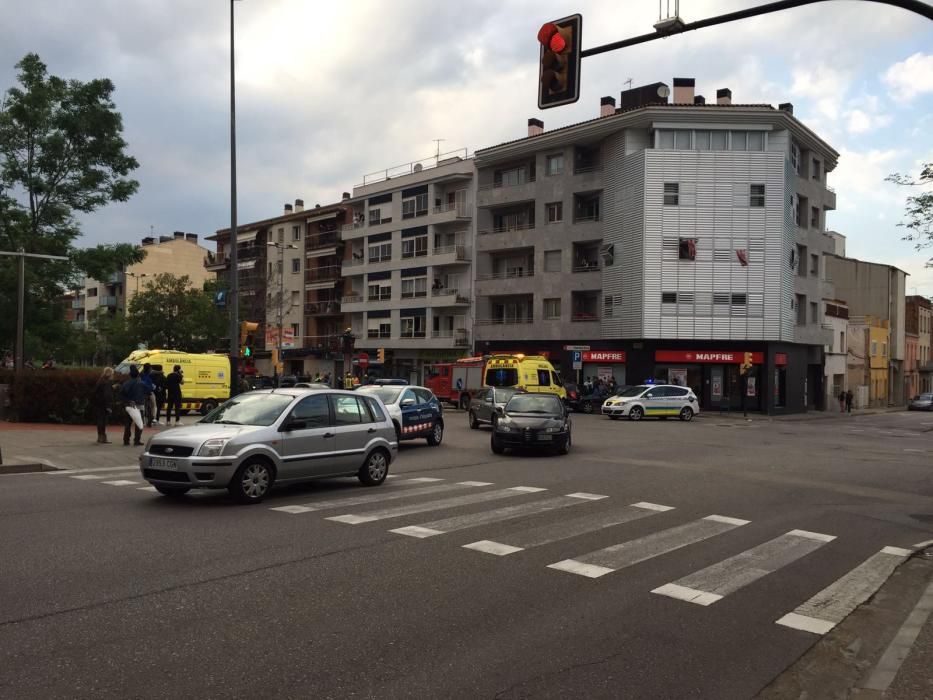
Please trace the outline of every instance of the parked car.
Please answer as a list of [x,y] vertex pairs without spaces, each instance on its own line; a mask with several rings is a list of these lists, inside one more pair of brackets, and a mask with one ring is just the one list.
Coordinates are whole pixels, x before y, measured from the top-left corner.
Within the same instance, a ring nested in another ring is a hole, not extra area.
[[356,475],[363,484],[370,486],[382,484],[397,453],[398,446],[394,426],[378,396],[362,396],[346,391],[310,391],[306,389],[277,389],[248,392],[228,400],[195,424],[162,431],[149,440],[139,460],[142,476],[165,496],[181,496],[193,488],[227,489],[241,503],[255,503],[264,499],[273,484],[290,483],[311,479]]
[[373,384],[380,386],[406,386],[410,384],[407,380],[398,378],[378,378],[373,381]]
[[469,406],[468,415],[470,429],[476,429],[482,424],[495,425],[498,415],[513,396],[518,393],[523,393],[519,389],[511,387],[484,387],[476,392]]
[[440,445],[444,432],[443,409],[439,401],[428,388],[417,386],[393,385],[377,385],[361,385],[354,392],[378,396],[385,406],[393,423],[398,441],[425,438],[430,446]]
[[657,417],[663,419],[670,417],[678,417],[683,421],[690,421],[700,411],[697,398],[690,388],[671,385],[640,385],[631,387],[608,399],[603,403],[601,412],[614,420],[626,416],[631,420],[637,421],[645,417]]
[[506,449],[515,448],[546,449],[561,454],[567,454],[571,446],[571,421],[569,411],[560,398],[553,394],[541,394],[520,393],[513,396],[508,402],[494,425],[491,440],[491,451],[496,454],[503,454]]
[[918,410],[933,411],[933,393],[925,393],[917,396],[908,403],[908,410]]
[[297,382],[294,386],[294,388],[316,389],[321,390],[331,389],[329,385],[321,383],[303,382]]

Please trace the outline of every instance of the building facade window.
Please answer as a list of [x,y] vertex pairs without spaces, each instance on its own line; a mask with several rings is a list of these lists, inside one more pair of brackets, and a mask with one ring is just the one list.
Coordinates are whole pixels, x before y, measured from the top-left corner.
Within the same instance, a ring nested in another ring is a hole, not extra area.
[[301,337],[300,330],[300,323],[292,323],[291,328],[293,336],[296,340]]
[[280,245],[284,243],[284,239],[285,231],[284,227],[282,227],[278,229],[278,242]]
[[876,357],[877,355],[877,341],[873,340],[871,342],[871,348],[870,353],[872,357]]
[[426,320],[425,316],[419,316],[407,317],[403,316],[400,320],[401,326],[401,338],[424,338],[426,335]]
[[374,319],[368,319],[367,336],[369,338],[391,338],[391,320],[384,318],[376,318]]
[[546,204],[547,223],[558,223],[563,220],[562,213],[562,202],[554,202]]
[[428,252],[428,239],[426,234],[421,236],[410,237],[401,241],[402,249],[402,258],[409,258],[426,256]]
[[391,298],[391,284],[371,283],[368,286],[368,292],[367,297],[368,301],[374,301],[387,300]]
[[821,162],[817,159],[813,158],[812,161],[812,167],[811,169],[812,179],[819,181],[821,180]]
[[402,279],[401,284],[401,298],[418,298],[427,296],[427,276],[423,277],[414,277]]
[[790,156],[791,166],[795,173],[800,174],[800,170],[801,154],[799,146],[795,143],[791,144]]
[[810,269],[809,271],[811,276],[819,276],[819,263],[820,257],[816,254],[810,254]]
[[544,268],[545,272],[561,272],[562,250],[550,250],[544,252]]
[[544,299],[544,305],[543,310],[545,320],[559,320],[561,316],[561,298],[550,298],[548,299]]
[[679,205],[679,183],[664,183],[663,194],[663,204],[669,206],[675,206]]
[[292,231],[293,241],[301,241],[301,226],[293,226]]
[[428,214],[428,197],[427,193],[422,193],[412,197],[402,200],[402,219],[408,219]]
[[378,208],[369,208],[369,225],[378,225],[381,221],[381,210]]
[[681,260],[685,260],[694,261],[696,258],[696,247],[697,241],[693,238],[680,238],[678,248],[678,258]]
[[809,323],[818,323],[819,319],[818,304],[815,302],[810,302],[809,306],[810,308]]
[[764,131],[744,130],[729,131],[720,129],[713,130],[661,129],[657,131],[656,148],[667,150],[677,150],[724,151],[728,150],[739,151],[765,151],[766,136]]
[[765,190],[766,188],[764,184],[749,184],[749,207],[765,207]]
[[390,242],[371,245],[368,248],[369,263],[381,262],[391,260],[391,255],[392,245]]
[[820,224],[820,209],[817,207],[811,207],[810,227],[819,230],[821,229]]
[[296,258],[291,261],[292,274],[296,274],[301,272],[301,258]]
[[677,304],[677,292],[662,292],[661,298],[662,304]]
[[563,154],[554,154],[546,156],[545,165],[545,173],[549,176],[559,175],[563,173],[564,167],[564,159]]

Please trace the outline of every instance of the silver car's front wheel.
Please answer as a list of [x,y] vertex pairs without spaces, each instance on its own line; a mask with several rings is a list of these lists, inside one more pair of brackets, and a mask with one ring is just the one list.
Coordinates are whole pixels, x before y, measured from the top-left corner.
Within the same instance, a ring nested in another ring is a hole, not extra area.
[[266,496],[272,484],[274,478],[272,468],[263,460],[253,460],[245,463],[238,469],[228,488],[232,495],[239,501],[245,503],[258,503]]
[[363,484],[369,486],[374,486],[382,484],[388,476],[389,458],[385,451],[381,449],[377,449],[370,453],[359,472],[358,477]]

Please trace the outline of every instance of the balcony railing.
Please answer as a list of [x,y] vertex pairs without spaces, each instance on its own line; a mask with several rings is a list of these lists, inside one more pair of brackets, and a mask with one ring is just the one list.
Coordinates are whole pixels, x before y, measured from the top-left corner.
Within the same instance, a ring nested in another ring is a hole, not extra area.
[[354,257],[349,260],[344,260],[342,264],[345,267],[350,267],[361,266],[365,264],[365,257]]
[[341,267],[337,265],[328,266],[310,269],[306,271],[306,283],[312,283],[330,281],[334,281],[340,278]]
[[[303,348],[312,350],[336,352],[340,349],[341,336],[336,334],[326,334],[328,335],[304,336],[301,339]],[[297,337],[296,342],[300,339]]]
[[457,203],[455,202],[433,207],[432,212],[434,214],[441,214],[453,211],[458,218],[471,218],[472,214],[472,205],[469,203]]
[[391,255],[386,255],[382,256],[370,256],[367,261],[372,264],[383,262],[387,262],[391,261]]
[[354,221],[343,225],[340,229],[344,232],[349,232],[360,229],[364,228],[366,224],[364,220],[356,220]]
[[400,338],[405,339],[422,339],[426,338],[426,331],[403,331],[400,336]]
[[598,321],[599,319],[598,313],[594,312],[584,311],[580,311],[572,314],[571,317],[571,321],[576,322],[587,322]]
[[584,213],[580,215],[575,215],[573,221],[575,223],[581,223],[596,222],[600,221],[600,216],[597,214],[592,214]]
[[71,305],[71,309],[83,309],[85,306],[85,297],[81,296],[83,297],[77,298],[72,300]]
[[362,295],[347,295],[342,297],[341,302],[344,304],[359,303],[363,301]]
[[445,330],[431,331],[431,339],[453,339],[456,346],[465,346],[469,344],[469,337],[466,329],[449,329]]
[[530,269],[528,270],[510,270],[477,275],[477,281],[482,281],[520,278],[533,277],[535,273],[534,269]]
[[390,338],[392,332],[373,329],[368,329],[367,334],[367,338],[371,339],[384,338]]
[[374,301],[383,301],[391,299],[391,291],[384,291],[376,294],[371,293],[367,295],[367,300],[371,302]]
[[584,174],[598,172],[602,171],[602,164],[593,164],[591,165],[587,165],[575,166],[573,170],[574,175]]
[[86,322],[83,318],[79,320],[71,320],[71,326],[76,329],[84,329],[86,326]]
[[445,255],[454,254],[456,260],[469,261],[470,259],[471,252],[469,248],[463,245],[450,245],[448,246],[439,246],[434,248],[433,253],[435,255]]
[[229,260],[225,253],[216,253],[210,252],[204,256],[204,261],[203,263],[205,268],[220,267],[228,266]]
[[425,257],[429,254],[426,248],[422,249],[418,249],[409,251],[403,251],[401,255],[402,259],[409,259],[419,257]]
[[571,269],[573,273],[594,272],[599,271],[601,267],[600,263],[597,261],[593,261],[591,262],[585,262],[581,264],[573,266]]
[[310,250],[318,248],[331,247],[341,242],[341,237],[338,231],[330,231],[311,235],[306,239],[306,248]]
[[496,181],[489,183],[482,184],[477,188],[481,191],[513,187],[522,186],[536,181],[536,176],[533,172],[532,174],[527,175],[519,182],[511,182],[505,183],[501,181]]
[[305,303],[305,314],[310,315],[315,315],[340,314],[340,302],[333,300],[328,301],[308,302]]
[[534,323],[534,318],[530,316],[528,317],[505,318],[507,317],[488,319],[477,319],[475,322],[476,325],[525,325]]
[[535,228],[535,223],[525,223],[523,224],[519,224],[502,227],[496,227],[486,230],[481,230],[477,233],[481,235],[505,233],[513,231],[517,231],[530,230]]
[[425,289],[424,291],[402,292],[401,297],[402,299],[421,298],[427,297],[427,292]]
[[109,307],[117,307],[117,300],[116,296],[108,295],[103,296],[98,296],[98,306]]

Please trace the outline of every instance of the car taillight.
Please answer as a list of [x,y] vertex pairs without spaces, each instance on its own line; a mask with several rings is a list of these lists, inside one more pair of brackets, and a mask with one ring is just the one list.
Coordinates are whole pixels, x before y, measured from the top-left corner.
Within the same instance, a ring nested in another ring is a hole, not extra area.
[[575,391],[571,391],[570,394],[570,398],[575,399],[577,398],[577,394]]

